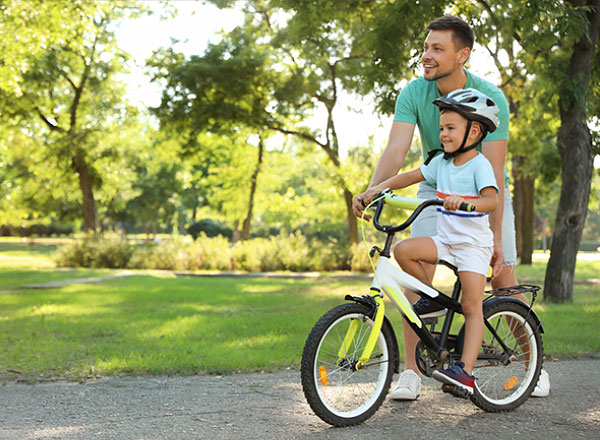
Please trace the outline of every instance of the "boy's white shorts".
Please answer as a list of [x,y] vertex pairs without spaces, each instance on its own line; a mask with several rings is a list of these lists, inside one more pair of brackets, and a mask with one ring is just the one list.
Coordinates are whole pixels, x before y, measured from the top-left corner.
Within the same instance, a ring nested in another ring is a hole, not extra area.
[[[502,225],[502,244],[504,255],[504,263],[508,265],[515,265],[517,261],[516,245],[515,222],[512,199],[509,188],[505,185],[504,192],[504,211]],[[436,207],[432,206],[425,209],[417,218],[411,226],[411,237],[432,236],[437,235],[437,216]],[[435,188],[424,182],[419,185],[417,197],[423,199],[434,199],[437,197]]]
[[481,247],[468,244],[446,244],[441,242],[438,236],[434,236],[430,238],[434,241],[438,254],[438,260],[442,259],[444,256],[451,255],[453,256],[459,272],[467,271],[477,273],[487,277],[490,266],[490,261],[493,254],[493,246],[487,247]]

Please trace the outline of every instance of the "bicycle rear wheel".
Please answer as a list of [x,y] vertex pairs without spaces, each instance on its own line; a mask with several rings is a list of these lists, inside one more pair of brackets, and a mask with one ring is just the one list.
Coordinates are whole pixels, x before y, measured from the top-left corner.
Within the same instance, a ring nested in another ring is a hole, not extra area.
[[541,334],[536,321],[526,305],[518,303],[505,301],[491,306],[485,313],[485,317],[490,326],[485,328],[484,337],[481,350],[472,373],[477,377],[475,384],[474,393],[471,399],[477,406],[487,411],[496,412],[513,410],[522,404],[529,396],[537,383],[542,365],[543,349]]
[[[397,351],[392,329],[387,325],[383,326],[370,359],[360,370],[354,368],[366,344],[373,322],[368,316],[370,309],[362,304],[344,304],[329,311],[315,324],[305,344],[301,366],[302,385],[305,396],[314,413],[326,422],[336,426],[348,426],[360,423],[372,416],[382,403],[390,387],[394,370],[394,362]],[[347,335],[351,325],[356,327],[350,342]],[[340,350],[346,341],[347,350]]]

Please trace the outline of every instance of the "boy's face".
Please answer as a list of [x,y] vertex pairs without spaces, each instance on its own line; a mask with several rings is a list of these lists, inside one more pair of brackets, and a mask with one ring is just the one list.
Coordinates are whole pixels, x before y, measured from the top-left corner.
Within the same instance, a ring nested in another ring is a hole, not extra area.
[[435,81],[453,74],[456,70],[461,68],[467,60],[470,53],[469,48],[456,49],[453,39],[453,32],[449,30],[431,30],[427,36],[424,43],[424,48],[421,60],[424,68],[424,78],[429,81]]
[[[462,143],[465,135],[468,120],[460,114],[454,111],[444,110],[440,116],[440,140],[444,148],[444,151],[450,153],[458,150]],[[469,140],[465,146],[469,146]]]

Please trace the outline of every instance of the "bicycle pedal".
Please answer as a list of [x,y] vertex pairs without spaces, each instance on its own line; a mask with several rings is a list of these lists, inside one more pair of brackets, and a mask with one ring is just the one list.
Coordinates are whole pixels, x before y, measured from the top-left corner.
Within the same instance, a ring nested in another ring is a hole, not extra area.
[[444,393],[448,393],[456,397],[462,398],[465,399],[469,399],[471,395],[468,391],[463,388],[454,385],[444,384],[442,386],[442,390]]

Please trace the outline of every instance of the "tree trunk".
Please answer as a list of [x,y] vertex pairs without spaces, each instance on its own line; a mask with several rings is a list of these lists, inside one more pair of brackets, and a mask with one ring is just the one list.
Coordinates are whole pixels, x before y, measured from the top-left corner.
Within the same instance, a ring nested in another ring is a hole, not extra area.
[[567,301],[572,303],[573,293],[573,280],[577,254],[586,218],[593,171],[593,157],[591,137],[586,122],[585,108],[595,47],[597,42],[600,28],[600,0],[594,0],[586,3],[591,8],[587,15],[589,25],[587,30],[574,45],[568,68],[567,75],[559,97],[559,110],[561,121],[561,126],[558,133],[557,146],[562,159],[562,188],[551,246],[551,253],[546,272],[544,287],[544,300],[560,303]]
[[233,225],[232,238],[232,246],[240,240],[240,238],[239,221],[240,220],[235,220]]
[[343,189],[344,193],[344,197],[346,205],[347,213],[348,228],[350,240],[353,244],[359,242],[358,226],[358,222],[356,217],[352,209],[352,202],[353,196],[351,192],[345,187]]
[[521,156],[514,156],[513,161],[514,197],[513,203],[515,214],[515,222],[517,253],[521,264],[531,265],[534,246],[534,204],[535,182],[534,178],[520,171],[528,158]]
[[77,151],[73,160],[73,167],[77,174],[79,179],[79,183],[83,201],[84,227],[86,233],[92,232],[96,232],[97,228],[97,210],[94,197],[92,183],[88,165],[82,151]]
[[264,146],[263,138],[261,135],[259,139],[258,150],[258,157],[255,169],[251,177],[250,196],[249,194],[248,208],[246,217],[243,222],[242,227],[242,240],[250,240],[250,232],[254,201],[257,185],[257,179],[263,162]]

